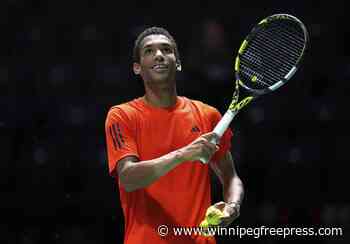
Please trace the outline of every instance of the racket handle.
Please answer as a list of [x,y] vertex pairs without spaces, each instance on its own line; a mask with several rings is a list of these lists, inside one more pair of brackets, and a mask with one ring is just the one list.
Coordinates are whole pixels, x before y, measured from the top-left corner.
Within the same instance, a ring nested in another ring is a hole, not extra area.
[[[231,122],[237,113],[238,112],[232,112],[231,110],[227,110],[227,111],[216,126],[215,127],[213,131],[214,133],[218,135],[218,141],[217,141],[214,139],[209,142],[214,143],[216,143],[217,144],[224,133],[229,126]],[[200,161],[204,164],[208,163],[209,159],[204,158],[200,158]]]
[[228,110],[224,115],[219,122],[215,127],[213,131],[213,132],[217,134],[220,139],[229,126],[231,122],[235,116],[237,112],[233,112],[230,110]]

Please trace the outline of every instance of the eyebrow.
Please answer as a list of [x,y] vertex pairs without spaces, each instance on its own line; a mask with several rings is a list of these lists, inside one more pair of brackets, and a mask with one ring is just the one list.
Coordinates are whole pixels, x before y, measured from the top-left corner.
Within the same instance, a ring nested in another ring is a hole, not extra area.
[[[159,45],[161,45],[163,47],[172,47],[172,45],[168,43],[160,43]],[[158,44],[148,44],[143,47],[141,48],[144,49],[149,48]]]

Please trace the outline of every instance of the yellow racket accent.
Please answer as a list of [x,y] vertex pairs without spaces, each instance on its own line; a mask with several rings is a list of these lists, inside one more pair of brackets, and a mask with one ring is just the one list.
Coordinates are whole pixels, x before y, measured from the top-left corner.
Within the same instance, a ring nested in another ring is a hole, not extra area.
[[258,23],[259,25],[262,24],[266,23],[267,21],[266,17],[265,19],[264,19]]
[[248,43],[246,40],[244,40],[241,45],[239,49],[239,52],[237,53],[242,54],[243,53]]
[[235,71],[238,72],[239,70],[240,60],[238,55],[235,60]]
[[241,109],[249,103],[253,98],[253,96],[249,96],[245,98],[238,103],[234,102],[233,101],[229,107],[230,110],[232,111],[236,111]]

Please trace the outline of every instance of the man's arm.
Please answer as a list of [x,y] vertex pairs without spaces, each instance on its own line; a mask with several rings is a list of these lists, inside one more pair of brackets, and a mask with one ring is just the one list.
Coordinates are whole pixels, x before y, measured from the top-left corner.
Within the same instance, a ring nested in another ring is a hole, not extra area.
[[213,170],[218,177],[223,187],[223,192],[224,202],[217,203],[217,207],[222,210],[226,211],[227,217],[223,221],[225,226],[226,225],[230,224],[233,220],[239,216],[240,212],[240,206],[244,196],[244,189],[243,184],[237,173],[231,154],[228,150],[224,156],[219,162],[210,164]]
[[214,133],[208,133],[201,136],[187,146],[169,153],[161,157],[152,160],[140,161],[136,157],[132,156],[126,157],[120,160],[117,164],[118,175],[121,183],[126,191],[130,192],[142,188],[147,187],[181,163],[187,161],[191,161],[198,160],[203,157],[210,158],[218,148],[214,143],[210,143],[211,139],[216,136]]
[[227,203],[234,202],[241,205],[244,195],[244,189],[243,184],[237,173],[232,157],[231,153],[228,151],[220,161],[216,164],[211,164],[212,168],[218,177],[220,181],[223,186],[223,190],[224,200]]

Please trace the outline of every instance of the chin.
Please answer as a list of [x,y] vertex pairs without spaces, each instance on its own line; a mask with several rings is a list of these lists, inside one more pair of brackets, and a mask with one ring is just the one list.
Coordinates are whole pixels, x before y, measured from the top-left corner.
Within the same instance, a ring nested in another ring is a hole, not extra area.
[[167,84],[174,83],[171,81],[175,81],[175,72],[170,71],[168,72],[160,73],[156,73],[150,72],[145,76],[143,76],[144,80],[147,80],[149,84]]
[[174,80],[174,76],[173,79],[168,72],[167,74],[163,74],[155,75],[150,78],[152,78],[151,80],[155,83],[168,83],[172,80]]

